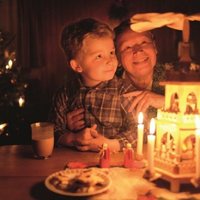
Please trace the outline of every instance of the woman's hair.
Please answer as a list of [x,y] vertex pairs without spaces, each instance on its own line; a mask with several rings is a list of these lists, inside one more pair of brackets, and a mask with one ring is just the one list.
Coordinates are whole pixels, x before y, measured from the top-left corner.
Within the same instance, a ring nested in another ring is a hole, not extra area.
[[[118,26],[114,28],[115,38],[115,42],[117,41],[118,37],[122,34],[127,30],[131,30],[130,25],[132,24],[130,20],[131,19],[127,19],[123,21],[118,25]],[[146,31],[148,37],[153,41],[154,41],[154,36],[151,31]]]
[[115,40],[116,40],[118,36],[122,34],[124,31],[129,29],[130,31],[130,26],[131,24],[130,19],[125,19],[127,20],[122,21],[118,26],[114,28],[115,36]]
[[61,46],[66,56],[68,64],[69,64],[70,60],[74,58],[79,52],[82,47],[83,43],[83,40],[88,37],[93,37],[97,38],[104,37],[110,37],[114,39],[114,34],[111,28],[106,24],[91,18],[86,18],[79,21],[70,24],[64,27],[64,28],[61,35]]

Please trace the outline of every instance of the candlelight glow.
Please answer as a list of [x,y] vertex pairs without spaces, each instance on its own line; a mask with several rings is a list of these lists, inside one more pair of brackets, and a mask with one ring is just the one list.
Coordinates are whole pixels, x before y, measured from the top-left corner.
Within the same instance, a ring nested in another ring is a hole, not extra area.
[[25,101],[24,98],[20,97],[18,101],[20,107],[22,107]]
[[142,124],[143,122],[143,113],[141,112],[139,112],[138,119],[138,124]]
[[200,119],[199,115],[196,115],[195,118],[195,123],[196,129],[200,129]]
[[40,127],[40,122],[36,122],[35,125],[36,127]]
[[199,115],[196,115],[195,118],[196,131],[195,142],[195,148],[196,160],[195,158],[196,166],[196,170],[195,174],[197,175],[195,175],[197,180],[199,180],[200,178],[200,150],[199,152],[200,146],[200,119]]
[[155,119],[153,117],[150,121],[150,134],[154,134],[155,132]]

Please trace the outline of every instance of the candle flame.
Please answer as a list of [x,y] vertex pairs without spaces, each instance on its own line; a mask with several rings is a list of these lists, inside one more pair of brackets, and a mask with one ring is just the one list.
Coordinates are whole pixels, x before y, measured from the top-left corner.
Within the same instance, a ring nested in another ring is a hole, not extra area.
[[143,113],[141,112],[139,112],[138,117],[138,123],[141,124],[143,123]]
[[150,134],[154,134],[155,132],[155,119],[153,117],[150,121]]

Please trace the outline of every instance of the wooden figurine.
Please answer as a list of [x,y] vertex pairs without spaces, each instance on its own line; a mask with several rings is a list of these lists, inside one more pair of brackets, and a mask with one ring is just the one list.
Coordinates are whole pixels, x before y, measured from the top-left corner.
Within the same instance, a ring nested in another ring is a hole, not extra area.
[[107,144],[105,142],[102,147],[102,150],[100,152],[100,158],[99,163],[100,161],[100,167],[103,168],[109,168],[110,166],[110,150]]
[[134,164],[134,159],[133,156],[134,158],[134,153],[132,147],[130,143],[128,143],[124,151],[124,167],[127,168],[132,168]]

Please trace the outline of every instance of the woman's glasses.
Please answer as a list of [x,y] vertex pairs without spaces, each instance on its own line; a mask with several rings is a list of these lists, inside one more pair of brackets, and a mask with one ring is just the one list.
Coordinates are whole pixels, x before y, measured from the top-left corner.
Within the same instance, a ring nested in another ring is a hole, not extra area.
[[125,54],[123,55],[127,54],[126,55],[131,53],[135,53],[142,50],[152,47],[153,47],[153,41],[149,41],[151,42],[144,42],[140,44],[136,44],[132,46],[127,46],[123,51],[122,49],[121,54]]

